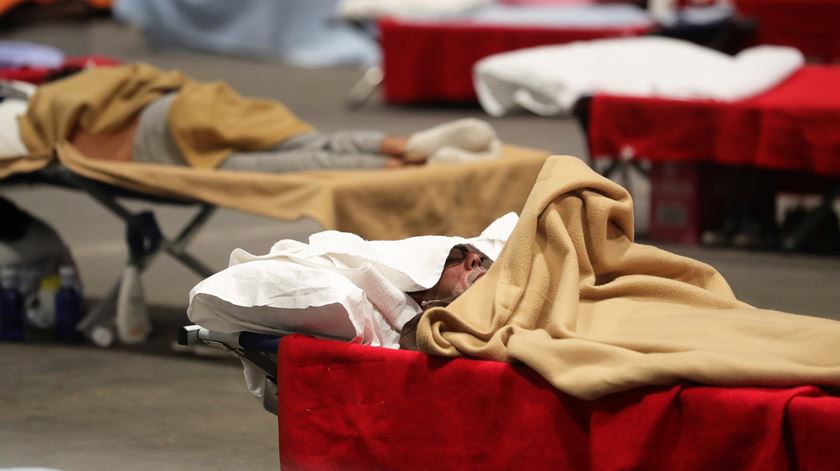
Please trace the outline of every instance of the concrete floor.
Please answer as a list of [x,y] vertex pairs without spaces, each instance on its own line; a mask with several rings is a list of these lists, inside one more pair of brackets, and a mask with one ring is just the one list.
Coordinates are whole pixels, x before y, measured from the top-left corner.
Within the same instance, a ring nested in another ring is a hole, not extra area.
[[[70,470],[155,469],[159,470],[228,469],[269,470],[278,468],[276,422],[245,390],[238,363],[232,359],[176,354],[170,347],[177,326],[187,322],[184,313],[188,291],[200,278],[162,256],[146,271],[143,281],[156,329],[148,344],[99,349],[90,345],[0,344],[0,467],[35,466]],[[178,68],[201,80],[224,79],[246,95],[279,98],[304,119],[324,130],[373,128],[403,134],[447,120],[468,116],[485,117],[479,108],[386,107],[376,98],[360,111],[350,111],[343,106],[344,96],[363,72],[356,69],[299,70],[273,63],[247,61],[186,51],[150,48],[135,31],[106,19],[40,24],[0,33],[2,39],[31,40],[60,47],[68,54],[102,54],[128,61],[145,61],[161,67]],[[712,263],[729,279],[737,295],[746,301],[762,307],[840,319],[840,258],[666,246],[670,250]],[[101,297],[117,277],[126,258],[121,225],[110,214],[79,193],[52,187],[0,187],[0,193],[59,229],[78,261],[88,299]],[[319,229],[312,221],[281,222],[220,209],[190,247],[209,266],[222,269],[233,247],[264,253],[278,238],[302,238]],[[583,139],[573,121],[522,116],[491,120],[504,141],[547,149],[557,153],[583,155]],[[191,209],[162,207],[157,212],[164,231],[173,232]]]

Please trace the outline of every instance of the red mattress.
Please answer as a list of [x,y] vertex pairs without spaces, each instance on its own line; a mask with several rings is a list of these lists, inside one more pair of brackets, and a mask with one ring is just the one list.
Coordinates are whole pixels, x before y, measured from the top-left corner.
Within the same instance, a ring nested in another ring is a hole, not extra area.
[[477,102],[472,79],[472,69],[475,62],[489,55],[518,49],[590,39],[640,35],[648,31],[648,27],[580,28],[561,28],[479,25],[468,23],[415,23],[384,19],[379,24],[384,76],[384,99],[392,103],[439,102],[466,103]]
[[703,161],[734,165],[745,165],[763,168],[799,171],[827,176],[840,176],[840,66],[806,66],[777,87],[755,98],[731,103],[595,95],[592,102],[590,121],[590,154],[596,157],[605,156],[634,155],[656,161]]
[[826,61],[840,61],[840,0],[735,0],[736,7],[743,14],[757,19],[757,42],[763,44],[772,44],[793,46],[799,49],[810,58]]
[[358,470],[499,469],[565,469],[588,470],[648,469],[708,470],[713,469],[835,469],[840,461],[840,399],[811,386],[788,389],[748,388],[720,388],[685,385],[634,390],[589,402],[562,395],[528,368],[501,363],[464,359],[435,358],[413,352],[397,351],[294,336],[284,339],[279,347],[278,386],[279,447],[282,470],[329,469]]
[[36,84],[40,84],[52,76],[57,73],[83,69],[89,67],[97,67],[118,65],[121,63],[119,60],[103,56],[89,55],[91,56],[79,56],[66,58],[60,67],[54,69],[39,67],[0,68],[0,78],[4,79],[15,80]]

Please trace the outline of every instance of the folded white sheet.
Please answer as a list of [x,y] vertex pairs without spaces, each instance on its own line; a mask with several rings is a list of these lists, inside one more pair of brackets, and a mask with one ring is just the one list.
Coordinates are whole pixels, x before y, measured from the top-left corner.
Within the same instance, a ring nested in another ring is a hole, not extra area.
[[748,49],[733,57],[714,50],[679,40],[657,37],[638,37],[575,42],[565,45],[531,48],[489,56],[474,65],[474,78],[476,91],[483,108],[489,115],[500,116],[522,109],[546,116],[569,114],[576,100],[585,95],[603,93],[634,96],[733,101],[757,95],[777,85],[804,64],[804,58],[798,50],[789,47],[761,46]]

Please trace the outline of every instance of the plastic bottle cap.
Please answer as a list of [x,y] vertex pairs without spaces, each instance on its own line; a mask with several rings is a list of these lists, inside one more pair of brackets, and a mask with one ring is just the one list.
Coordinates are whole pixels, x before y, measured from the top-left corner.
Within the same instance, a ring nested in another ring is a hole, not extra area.
[[113,330],[105,326],[99,325],[93,328],[91,332],[91,339],[94,344],[102,348],[106,348],[112,345],[115,336],[114,335]]
[[76,284],[76,271],[74,267],[65,265],[59,268],[60,286],[63,287],[74,287]]
[[9,266],[5,266],[0,269],[0,286],[3,288],[16,288],[18,283],[18,271],[16,267]]

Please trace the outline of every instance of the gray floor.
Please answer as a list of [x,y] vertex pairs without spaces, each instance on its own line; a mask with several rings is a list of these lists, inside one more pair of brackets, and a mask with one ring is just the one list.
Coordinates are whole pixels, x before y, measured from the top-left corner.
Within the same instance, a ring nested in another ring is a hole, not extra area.
[[[105,350],[86,345],[0,344],[0,467],[35,466],[75,470],[148,469],[167,470],[228,469],[277,470],[276,421],[245,391],[237,363],[228,358],[206,358],[174,353],[170,347],[174,327],[186,321],[184,310],[188,291],[200,278],[161,256],[143,278],[147,301],[151,304],[157,330],[149,343],[138,346],[119,346]],[[32,40],[61,47],[67,54],[103,54],[129,61],[144,61],[163,67],[178,68],[201,80],[225,79],[245,95],[275,97],[321,129],[372,128],[402,134],[454,118],[484,115],[475,108],[414,108],[386,107],[376,98],[360,111],[349,111],[342,105],[347,92],[362,73],[358,69],[298,70],[276,64],[240,60],[184,51],[149,48],[139,35],[124,26],[101,20],[42,24],[0,34],[0,38]],[[671,250],[712,263],[725,275],[741,299],[762,307],[840,319],[840,259],[834,258],[667,246]],[[1,187],[0,193],[58,228],[76,256],[89,299],[103,296],[119,272],[126,257],[121,227],[111,215],[79,193],[44,187]],[[280,222],[221,209],[190,246],[201,259],[216,269],[224,267],[230,251],[237,246],[260,254],[279,238],[302,238],[319,228],[312,221]],[[582,156],[583,140],[574,122],[567,120],[519,116],[492,120],[504,141]],[[173,231],[191,209],[164,207],[158,212],[164,229]]]

